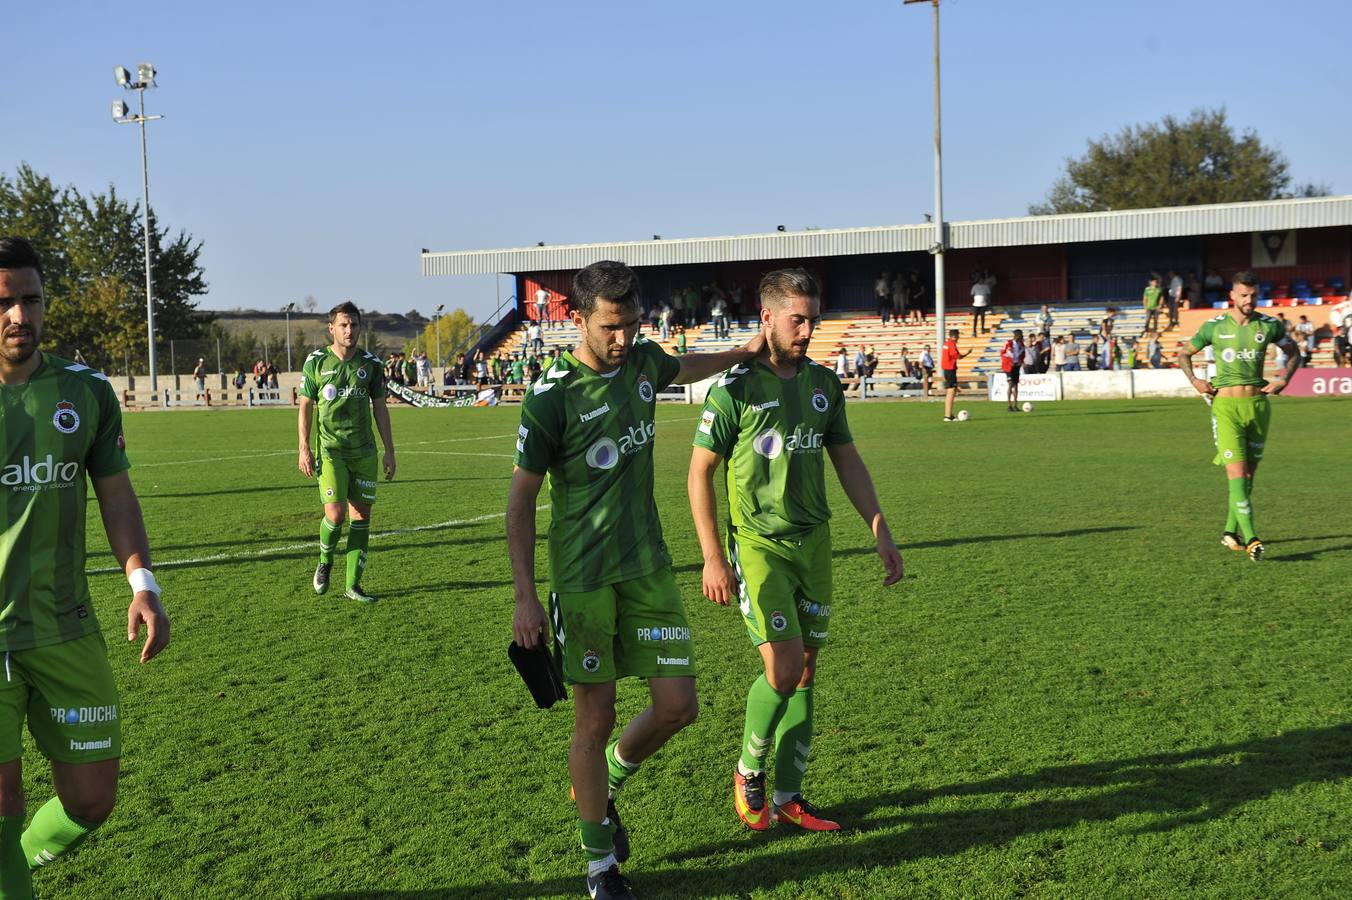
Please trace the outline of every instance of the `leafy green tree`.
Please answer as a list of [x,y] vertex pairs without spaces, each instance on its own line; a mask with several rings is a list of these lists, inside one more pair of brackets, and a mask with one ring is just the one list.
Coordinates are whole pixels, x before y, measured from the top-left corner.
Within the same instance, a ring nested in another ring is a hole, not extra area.
[[1265,146],[1252,129],[1237,134],[1223,108],[1216,110],[1198,109],[1182,120],[1169,115],[1158,123],[1129,126],[1117,134],[1090,141],[1084,157],[1067,160],[1065,173],[1053,184],[1044,203],[1029,206],[1032,215],[1224,203],[1328,195],[1327,186],[1306,184],[1293,188],[1287,160],[1278,150]]
[[[426,351],[430,357],[435,356],[438,342],[437,334],[440,330],[440,347],[443,359],[461,348],[476,329],[476,325],[472,317],[462,309],[458,308],[429,323],[418,336],[404,344],[402,352],[413,353],[420,349]],[[432,359],[434,367],[442,365],[441,361]]]

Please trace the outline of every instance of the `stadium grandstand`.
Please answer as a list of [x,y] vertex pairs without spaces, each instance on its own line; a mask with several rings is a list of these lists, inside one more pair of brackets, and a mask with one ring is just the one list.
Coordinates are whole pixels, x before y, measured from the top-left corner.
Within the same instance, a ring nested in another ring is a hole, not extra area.
[[[999,350],[1016,327],[1030,332],[1042,304],[1050,307],[1054,334],[1072,336],[1084,348],[1100,330],[1104,319],[1113,314],[1115,336],[1139,343],[1147,325],[1141,293],[1153,275],[1167,290],[1170,272],[1182,278],[1186,298],[1178,327],[1169,329],[1162,314],[1160,340],[1166,365],[1180,339],[1190,336],[1201,321],[1228,306],[1228,278],[1239,270],[1252,270],[1261,278],[1260,303],[1267,312],[1306,316],[1317,330],[1313,365],[1331,365],[1332,328],[1347,315],[1348,284],[1352,274],[1352,195],[1203,206],[1118,211],[948,223],[945,286],[947,327],[961,330],[960,349],[974,351],[960,363],[959,382],[974,388],[999,367]],[[809,351],[815,360],[830,365],[842,348],[850,361],[861,346],[877,359],[874,377],[900,376],[903,349],[914,363],[927,343],[937,357],[932,226],[921,224],[843,229],[815,229],[734,236],[422,253],[423,274],[432,277],[491,273],[511,275],[516,290],[463,351],[512,355],[526,347],[525,330],[538,318],[537,295],[547,297],[544,349],[574,345],[579,337],[568,319],[568,299],[575,270],[599,259],[617,259],[636,268],[644,287],[645,331],[675,353],[679,334],[675,328],[663,339],[657,318],[662,305],[674,306],[673,320],[684,318],[686,349],[696,351],[739,345],[749,337],[756,319],[755,286],[764,271],[796,265],[810,270],[823,286],[823,320]],[[874,286],[881,274],[916,273],[924,322],[881,321]],[[987,331],[973,335],[971,286],[978,275],[994,277]],[[709,296],[724,297],[730,323],[724,337],[709,322]],[[1148,364],[1144,343],[1137,350],[1138,364]]]

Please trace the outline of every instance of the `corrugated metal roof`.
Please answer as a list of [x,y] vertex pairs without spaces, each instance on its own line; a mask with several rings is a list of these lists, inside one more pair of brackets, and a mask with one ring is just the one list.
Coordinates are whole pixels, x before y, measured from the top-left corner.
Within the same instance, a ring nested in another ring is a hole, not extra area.
[[[764,233],[749,235],[425,253],[421,256],[424,276],[532,272],[578,269],[599,259],[615,259],[633,266],[649,266],[907,252],[927,250],[933,239],[932,224]],[[957,222],[948,223],[949,249],[1070,243],[1295,229],[1352,225],[1352,195],[1334,197]]]

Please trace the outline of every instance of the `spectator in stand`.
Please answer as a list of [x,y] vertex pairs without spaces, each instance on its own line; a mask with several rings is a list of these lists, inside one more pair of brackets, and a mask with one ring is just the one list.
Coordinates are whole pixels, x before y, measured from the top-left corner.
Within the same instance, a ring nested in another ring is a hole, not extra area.
[[[941,362],[945,391],[945,407],[943,421],[948,422],[955,421],[953,407],[957,392],[957,372],[958,360],[969,355],[971,351],[959,352],[957,342],[959,334],[958,329],[950,329],[941,350]],[[928,375],[926,381],[926,396],[928,396]],[[1020,338],[1022,333],[1015,331],[1015,337]],[[928,354],[929,349],[928,344],[924,350]],[[1017,384],[1017,375],[1014,383]]]
[[687,354],[688,348],[686,331],[683,325],[677,325],[676,352],[679,355]]
[[1290,323],[1283,312],[1278,312],[1276,317],[1283,327],[1283,336],[1289,336],[1291,332]]
[[1098,336],[1092,336],[1083,355],[1085,360],[1084,364],[1090,372],[1098,369],[1100,358]]
[[1076,340],[1073,333],[1065,336],[1064,342],[1066,362],[1065,363],[1065,371],[1081,371],[1081,349]]
[[1057,335],[1053,340],[1051,350],[1051,371],[1056,372],[1061,372],[1065,370],[1067,357],[1066,354],[1066,345],[1062,335]]
[[201,399],[205,396],[206,388],[205,383],[206,367],[204,358],[199,358],[196,366],[193,371],[192,376],[195,382],[197,394],[195,399]]
[[1037,333],[1045,337],[1050,335],[1053,330],[1053,317],[1047,304],[1043,304],[1040,309],[1039,313],[1035,316],[1034,322]]
[[864,345],[859,345],[853,358],[853,368],[857,376],[863,379],[867,374],[867,356]]
[[1295,326],[1295,331],[1298,337],[1304,337],[1308,340],[1311,354],[1317,349],[1317,338],[1315,326],[1308,319],[1306,315],[1300,315],[1299,320]]
[[1340,368],[1348,366],[1352,361],[1352,347],[1345,329],[1341,326],[1335,325],[1333,329],[1334,334],[1333,341],[1333,350],[1335,366]]
[[1129,338],[1123,340],[1126,346],[1125,357],[1125,368],[1128,370],[1135,370],[1137,361],[1137,341]]
[[[417,364],[413,357],[402,354],[403,360],[405,383],[411,386],[417,386]],[[482,351],[480,351],[480,357],[482,357]]]
[[547,324],[551,326],[548,306],[550,298],[550,292],[541,286],[535,292],[534,297],[536,312],[536,321],[543,327]]
[[513,357],[510,368],[511,374],[511,383],[519,385],[525,383],[525,374],[526,366],[524,358],[518,354]]
[[739,328],[746,319],[746,313],[743,289],[740,284],[734,284],[731,288],[729,294],[729,310],[730,314],[736,322]]
[[1313,335],[1309,336],[1301,335],[1297,340],[1297,347],[1299,351],[1301,367],[1309,367],[1312,363],[1313,352],[1315,348]]
[[907,348],[904,345],[901,349],[899,359],[899,374],[903,377],[911,378],[916,377],[915,365],[910,358]]
[[715,295],[710,306],[710,321],[713,327],[715,339],[727,339],[729,335],[729,330],[727,312],[727,301],[723,292],[719,290]]
[[909,275],[909,281],[907,293],[907,302],[910,310],[911,322],[917,324],[924,324],[926,320],[925,308],[926,304],[925,298],[926,290],[925,284],[918,273],[911,271]]
[[1147,351],[1151,369],[1158,369],[1162,367],[1162,345],[1156,332],[1146,332],[1147,344]]
[[989,277],[983,272],[975,272],[973,276],[971,291],[973,312],[972,327],[972,336],[977,336],[979,327],[980,333],[986,333],[986,315],[989,307],[993,289],[994,279]]
[[671,305],[667,303],[663,303],[660,310],[658,319],[661,341],[665,343],[670,338],[673,313]]
[[1195,271],[1189,273],[1189,280],[1183,304],[1183,309],[1201,308],[1203,295],[1202,284]]
[[1018,388],[1021,367],[1025,353],[1025,349],[1022,330],[1016,329],[1013,334],[1013,338],[1007,341],[1001,351],[1001,366],[1006,375],[1008,392],[1007,399],[1008,403],[1007,411],[1012,412],[1016,411],[1016,404],[1018,400]]
[[541,372],[541,364],[538,357],[533,355],[527,358],[526,373],[527,383],[532,384],[539,379]]
[[431,363],[425,351],[419,353],[417,361],[418,384],[425,389],[431,387]]
[[1223,291],[1225,287],[1224,280],[1219,272],[1214,269],[1208,269],[1205,278],[1205,289],[1208,291]]
[[1143,294],[1143,306],[1146,316],[1146,329],[1151,330],[1158,330],[1159,308],[1161,300],[1161,289],[1158,277],[1152,277]]
[[1021,374],[1038,374],[1039,352],[1039,343],[1037,335],[1030,335],[1029,339],[1024,346]]
[[1038,373],[1043,374],[1049,371],[1051,363],[1051,339],[1049,333],[1043,332],[1038,337]]
[[542,329],[539,322],[534,322],[529,325],[528,332],[531,351],[537,354],[541,353],[543,349]]
[[474,383],[474,359],[472,353],[461,354],[458,370],[459,376],[459,383],[463,385],[469,385]]
[[835,367],[835,373],[839,379],[843,380],[849,377],[849,370],[845,347],[840,345],[836,356]]
[[909,295],[909,280],[905,273],[898,273],[893,280],[891,288],[892,321],[896,323],[903,323],[908,313]]
[[[1169,270],[1169,281],[1167,294],[1165,298],[1169,316],[1167,329],[1177,328],[1179,323],[1179,309],[1184,295],[1184,281],[1177,271]],[[1158,331],[1157,323],[1152,329]]]
[[923,391],[923,395],[928,398],[931,394],[931,386],[932,374],[935,367],[935,362],[931,350],[931,345],[927,344],[923,346],[919,362],[921,373]]
[[875,280],[874,289],[875,301],[878,313],[882,324],[887,325],[892,303],[889,283],[890,279],[890,273],[885,271]]
[[870,378],[874,376],[879,362],[875,347],[871,345],[868,348],[865,359],[865,365],[867,374]]

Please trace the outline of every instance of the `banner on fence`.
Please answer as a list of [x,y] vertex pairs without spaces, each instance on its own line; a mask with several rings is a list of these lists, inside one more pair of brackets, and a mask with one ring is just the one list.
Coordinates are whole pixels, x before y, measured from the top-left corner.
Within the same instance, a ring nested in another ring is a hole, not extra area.
[[[1037,374],[1021,374],[1018,386],[1018,396],[1020,401],[1053,401],[1061,399],[1061,379],[1058,373]],[[1008,381],[1003,373],[995,373],[989,376],[988,392],[990,402],[1008,402]]]
[[476,396],[474,392],[465,392],[454,395],[438,396],[425,393],[396,382],[387,382],[386,386],[388,390],[415,407],[426,408],[468,407],[476,405]]
[[1288,385],[1283,391],[1283,396],[1321,396],[1352,397],[1352,368],[1301,368],[1295,372]]

